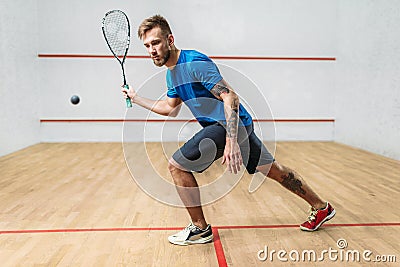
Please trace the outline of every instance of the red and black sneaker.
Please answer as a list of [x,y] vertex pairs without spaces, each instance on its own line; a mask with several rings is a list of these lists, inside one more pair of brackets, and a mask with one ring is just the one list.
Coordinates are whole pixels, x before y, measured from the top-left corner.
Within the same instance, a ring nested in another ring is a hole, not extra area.
[[336,212],[328,201],[325,208],[323,209],[316,209],[312,207],[311,206],[310,214],[307,221],[300,225],[300,229],[304,231],[311,231],[309,232],[315,231],[325,222],[331,219],[335,216]]

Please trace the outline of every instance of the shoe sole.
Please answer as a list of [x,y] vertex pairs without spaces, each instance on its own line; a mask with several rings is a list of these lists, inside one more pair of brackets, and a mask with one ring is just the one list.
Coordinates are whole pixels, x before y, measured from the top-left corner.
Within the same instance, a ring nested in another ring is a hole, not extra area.
[[334,217],[336,213],[336,211],[334,210],[332,210],[331,214],[330,214],[323,220],[313,229],[311,229],[301,226],[300,227],[301,230],[311,232],[318,230],[321,225],[327,221],[328,221]]
[[180,241],[170,240],[170,238],[168,238],[168,241],[173,244],[183,246],[198,244],[205,244],[213,241],[213,235],[210,235],[210,236],[203,238],[195,240],[190,240]]

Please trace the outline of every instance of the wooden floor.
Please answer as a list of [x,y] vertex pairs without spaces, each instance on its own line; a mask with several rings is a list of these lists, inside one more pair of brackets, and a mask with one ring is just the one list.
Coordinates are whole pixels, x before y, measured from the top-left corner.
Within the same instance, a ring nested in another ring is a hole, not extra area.
[[[228,195],[204,208],[207,219],[214,227],[215,241],[209,244],[183,247],[168,244],[167,236],[187,225],[189,219],[185,209],[163,204],[142,192],[131,177],[126,165],[121,143],[87,143],[39,144],[0,158],[0,266],[400,266],[400,162],[336,143],[326,142],[277,142],[276,160],[298,171],[322,198],[330,201],[337,211],[336,217],[317,232],[311,233],[300,231],[298,227],[307,217],[308,204],[271,180],[267,180],[254,194],[247,191],[252,177],[246,174]],[[147,144],[149,155],[155,159],[155,169],[167,179],[171,179],[166,169],[167,163],[159,143]],[[153,167],[146,164],[139,144],[137,153],[130,151],[140,169],[138,175],[146,176],[146,170]],[[216,163],[209,171],[197,176],[200,185],[224,169]],[[316,260],[300,257],[305,250],[314,250],[317,256]],[[280,256],[288,262],[279,259],[277,252],[263,261],[266,247],[268,256],[272,250],[288,252]],[[366,262],[362,257],[365,250],[370,250],[370,262]],[[338,248],[337,241],[344,238],[348,247]],[[349,254],[360,252],[360,262]],[[377,255],[383,260],[396,262],[373,262]],[[337,254],[322,254],[324,250],[330,251],[337,250]],[[300,256],[296,263],[296,250]],[[344,255],[350,255],[348,263]]]

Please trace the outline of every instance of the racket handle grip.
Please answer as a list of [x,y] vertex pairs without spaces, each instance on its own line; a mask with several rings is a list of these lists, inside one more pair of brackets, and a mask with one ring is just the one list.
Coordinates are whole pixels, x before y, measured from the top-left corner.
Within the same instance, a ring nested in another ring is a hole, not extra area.
[[126,104],[127,108],[132,108],[132,104],[130,98],[127,98],[126,100]]
[[[128,96],[126,99],[126,104],[127,108],[131,108],[132,106],[131,100]],[[125,84],[123,87],[128,90],[129,88],[129,86]]]

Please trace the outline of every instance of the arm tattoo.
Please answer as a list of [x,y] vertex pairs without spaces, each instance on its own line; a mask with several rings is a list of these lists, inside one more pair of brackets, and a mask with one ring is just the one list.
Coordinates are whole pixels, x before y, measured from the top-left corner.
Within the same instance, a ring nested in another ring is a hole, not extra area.
[[227,126],[226,128],[227,136],[231,138],[236,137],[237,137],[238,125],[238,116],[239,100],[236,98],[234,98],[232,103],[231,105],[230,116],[228,120],[227,121]]
[[281,183],[284,187],[297,194],[300,194],[305,195],[306,193],[304,189],[302,187],[302,182],[294,177],[294,176],[293,172],[289,172],[288,175],[282,175],[282,177],[280,177],[284,180]]
[[233,103],[232,101],[231,107],[232,111],[235,111],[233,112],[238,113],[239,105],[239,100],[238,98],[234,98]]
[[230,94],[230,90],[228,86],[223,82],[217,84],[210,90],[212,94],[221,100],[221,95],[227,93],[225,94],[229,94],[231,101],[230,106],[225,104],[225,109],[226,123],[227,123],[226,127],[226,131],[227,137],[234,138],[236,138],[238,133],[238,116],[239,104],[239,100],[235,94]]
[[216,84],[211,90],[211,94],[212,92],[215,96],[220,97],[221,94],[224,93],[228,93],[230,92],[229,88],[226,87],[226,86],[218,84]]
[[231,138],[237,137],[237,123],[238,119],[236,114],[234,113],[232,113],[228,121],[227,122],[226,133],[227,131],[227,136]]

